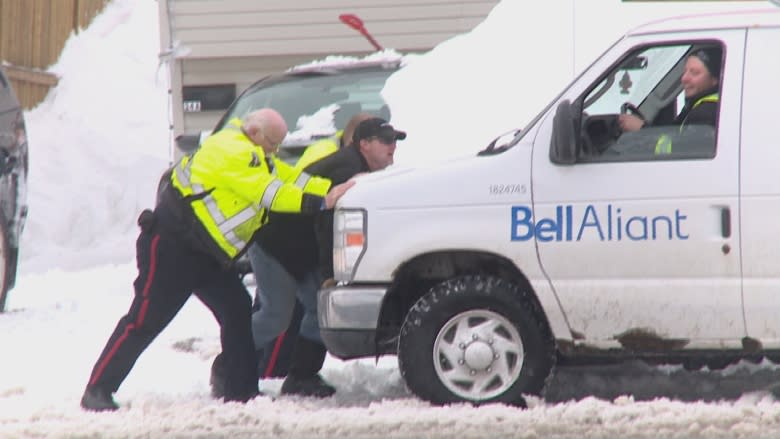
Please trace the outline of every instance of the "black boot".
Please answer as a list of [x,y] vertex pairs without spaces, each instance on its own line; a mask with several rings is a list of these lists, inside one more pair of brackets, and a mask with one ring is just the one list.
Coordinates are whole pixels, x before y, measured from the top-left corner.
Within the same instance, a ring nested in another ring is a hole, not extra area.
[[115,411],[119,408],[113,399],[111,392],[110,392],[98,387],[90,387],[88,386],[85,391],[81,400],[80,404],[83,409],[91,411]]
[[337,390],[325,381],[318,373],[310,377],[301,378],[288,374],[283,383],[280,393],[284,395],[296,395],[309,397],[324,398],[332,396]]
[[[250,374],[239,384],[238,382],[228,383],[228,366],[225,360],[224,353],[220,352],[215,358],[211,366],[210,384],[212,397],[226,401],[235,401],[246,402],[251,399],[264,394],[257,389],[257,377],[253,367]],[[235,386],[240,384],[241,390],[236,389],[228,390],[229,385]],[[256,364],[256,359],[253,358],[251,363]],[[235,373],[231,378],[236,379]]]
[[219,353],[213,361],[211,368],[210,381],[211,393],[212,397],[219,399],[224,398],[225,394],[225,373],[224,358],[222,353]]
[[331,397],[337,391],[334,387],[324,381],[318,373],[323,366],[326,353],[325,347],[320,343],[309,340],[299,336],[296,341],[288,374],[282,385],[281,394],[307,396],[321,398]]

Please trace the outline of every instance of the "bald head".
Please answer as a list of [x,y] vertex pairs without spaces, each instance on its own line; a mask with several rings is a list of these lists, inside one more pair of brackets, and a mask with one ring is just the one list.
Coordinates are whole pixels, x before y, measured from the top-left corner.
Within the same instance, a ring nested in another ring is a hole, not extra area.
[[266,153],[274,153],[286,136],[288,131],[286,123],[281,115],[276,111],[270,108],[263,108],[254,111],[246,115],[242,122],[242,126],[245,133],[256,145],[261,146]]
[[358,124],[364,120],[369,119],[375,117],[374,115],[365,112],[361,112],[356,114],[349,120],[344,129],[341,141],[342,146],[348,146],[352,144],[353,136],[355,130]]

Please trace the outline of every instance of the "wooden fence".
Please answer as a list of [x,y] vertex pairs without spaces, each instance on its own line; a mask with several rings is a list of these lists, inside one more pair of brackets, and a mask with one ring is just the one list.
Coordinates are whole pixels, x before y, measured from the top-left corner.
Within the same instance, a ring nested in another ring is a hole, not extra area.
[[71,34],[85,28],[110,0],[0,0],[0,59],[18,97],[25,109],[30,109],[42,101],[51,87],[57,84],[58,78],[45,70],[57,61],[64,46]]

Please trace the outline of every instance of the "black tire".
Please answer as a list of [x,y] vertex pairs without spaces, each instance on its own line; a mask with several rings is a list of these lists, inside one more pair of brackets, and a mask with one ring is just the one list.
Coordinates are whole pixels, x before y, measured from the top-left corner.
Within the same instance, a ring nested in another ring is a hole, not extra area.
[[399,369],[411,391],[419,397],[435,404],[469,402],[477,404],[497,402],[525,406],[524,394],[541,395],[552,372],[556,359],[553,337],[540,309],[527,291],[499,278],[482,276],[465,276],[445,281],[435,286],[414,305],[406,317],[401,330],[398,351]]
[[9,291],[9,280],[11,277],[11,270],[15,270],[15,266],[12,266],[13,257],[12,250],[9,246],[7,227],[4,222],[0,221],[0,313],[4,312]]

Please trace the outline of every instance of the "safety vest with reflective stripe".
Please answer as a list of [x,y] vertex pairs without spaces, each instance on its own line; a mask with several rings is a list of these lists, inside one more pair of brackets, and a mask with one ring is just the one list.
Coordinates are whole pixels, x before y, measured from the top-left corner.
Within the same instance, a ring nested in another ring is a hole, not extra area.
[[302,155],[298,160],[295,166],[302,171],[304,169],[309,165],[337,151],[340,147],[340,142],[343,135],[343,130],[339,130],[334,136],[316,141],[307,147]]
[[[663,134],[658,139],[655,148],[655,155],[664,154],[670,154],[672,151],[672,141],[670,136]],[[697,100],[690,109],[692,110],[706,102],[719,102],[719,93],[712,93],[714,94],[707,95]],[[686,122],[687,122],[687,114],[681,123],[679,128],[679,132],[682,133]]]
[[[241,121],[235,118],[223,129],[206,139],[200,148],[192,156],[186,156],[175,166],[172,177],[172,185],[185,197],[189,198],[195,215],[221,249],[232,259],[249,243],[252,236],[267,220],[267,211],[294,213],[300,212],[304,192],[324,197],[331,185],[330,180],[309,175],[273,157],[266,157],[261,147],[256,146],[241,130]],[[269,160],[273,165],[273,173],[269,168]]]

